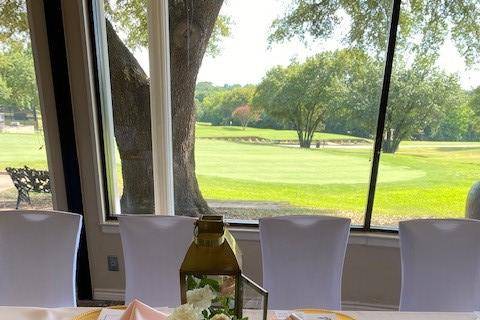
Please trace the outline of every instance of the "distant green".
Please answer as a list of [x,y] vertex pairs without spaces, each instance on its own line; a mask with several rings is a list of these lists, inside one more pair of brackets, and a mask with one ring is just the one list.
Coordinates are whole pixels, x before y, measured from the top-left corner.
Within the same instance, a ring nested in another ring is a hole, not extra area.
[[[299,139],[295,130],[281,130],[269,129],[247,128],[244,130],[239,126],[211,126],[210,124],[202,123],[197,123],[196,128],[196,137],[199,138],[228,137],[256,137],[273,140],[292,140]],[[314,140],[345,139],[360,139],[357,137],[339,134],[323,133],[316,132],[314,136]]]
[[[365,210],[371,164],[370,159],[371,150],[367,148],[359,149],[316,149],[306,150],[277,146],[267,146],[218,141],[206,141],[198,140],[196,149],[197,169],[201,190],[207,199],[267,201],[286,201],[293,206],[321,209],[327,212],[346,212],[360,217]],[[480,143],[449,143],[448,147],[422,147],[422,144],[409,143],[396,154],[382,154],[374,210],[377,215],[400,217],[463,217],[466,197],[470,186],[479,179]],[[433,142],[428,145],[444,145],[440,142]]]

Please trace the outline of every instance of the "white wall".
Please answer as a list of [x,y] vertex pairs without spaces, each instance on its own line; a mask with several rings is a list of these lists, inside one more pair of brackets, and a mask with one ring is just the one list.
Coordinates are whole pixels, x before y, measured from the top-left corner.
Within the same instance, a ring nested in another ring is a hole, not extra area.
[[[397,236],[379,235],[367,235],[355,233],[351,235],[347,251],[344,269],[342,292],[342,298],[345,309],[395,309],[398,305],[400,289],[400,256]],[[95,299],[109,299],[116,298],[121,299],[124,288],[123,260],[119,235],[117,227],[106,227],[104,232],[100,229],[95,234],[95,244],[94,248],[89,242],[89,248],[97,261],[95,270],[91,270],[94,280],[93,284]],[[243,272],[261,285],[262,277],[261,254],[257,231],[243,231],[233,230],[243,254]],[[110,272],[107,268],[107,255],[115,255],[120,258],[121,266],[119,272]]]

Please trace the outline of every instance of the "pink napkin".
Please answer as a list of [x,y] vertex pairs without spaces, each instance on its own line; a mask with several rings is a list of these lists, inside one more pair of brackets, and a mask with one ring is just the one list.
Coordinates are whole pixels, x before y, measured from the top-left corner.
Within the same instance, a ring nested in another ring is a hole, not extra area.
[[126,310],[121,317],[120,320],[166,320],[168,316],[164,313],[160,312],[136,299],[131,302]]

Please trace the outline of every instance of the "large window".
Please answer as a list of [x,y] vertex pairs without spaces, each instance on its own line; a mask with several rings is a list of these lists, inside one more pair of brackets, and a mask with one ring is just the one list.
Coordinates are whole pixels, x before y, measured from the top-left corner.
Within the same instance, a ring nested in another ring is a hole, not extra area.
[[[335,2],[321,6],[315,1],[293,0],[214,0],[210,1],[169,1],[169,23],[174,193],[176,214],[189,215],[219,212],[230,218],[246,221],[268,216],[291,214],[323,214],[350,217],[355,225],[368,229],[372,227],[394,227],[399,220],[417,217],[460,217],[464,215],[465,199],[477,173],[479,94],[479,58],[480,4],[474,0],[432,3],[391,0],[381,1]],[[105,0],[106,25],[102,8],[93,7],[99,77],[106,185],[114,213],[153,212],[152,150],[150,129],[147,0]]]
[[[479,51],[480,5],[478,1],[459,1],[450,3],[439,2],[435,8],[424,8],[420,11],[406,2],[402,2],[397,46],[395,52],[382,145],[382,151],[372,224],[377,225],[397,226],[398,221],[410,218],[461,218],[465,216],[466,200],[470,189],[478,180],[480,160],[479,94],[480,76]],[[414,19],[413,31],[403,32],[408,19]],[[398,179],[388,182],[389,168]]]
[[52,198],[49,177],[43,128],[35,72],[27,15],[26,1],[18,1],[0,8],[0,14],[2,18],[0,22],[0,210],[25,209],[52,209]]
[[[198,76],[196,92],[197,121],[196,126],[196,171],[201,193],[211,207],[229,217],[244,220],[267,216],[301,214],[324,214],[349,217],[356,226],[363,224],[370,179],[371,157],[383,76],[386,42],[380,43],[379,54],[350,46],[345,39],[353,23],[342,9],[332,10],[332,18],[340,20],[331,26],[327,36],[290,26],[286,15],[296,14],[297,1],[283,1],[280,7],[277,0],[253,1],[234,1],[226,1],[220,10],[218,22],[214,29],[228,28],[229,36],[224,39],[211,39],[209,45],[217,50],[207,51]],[[391,3],[387,1],[385,14],[376,31],[385,37],[389,28]]]

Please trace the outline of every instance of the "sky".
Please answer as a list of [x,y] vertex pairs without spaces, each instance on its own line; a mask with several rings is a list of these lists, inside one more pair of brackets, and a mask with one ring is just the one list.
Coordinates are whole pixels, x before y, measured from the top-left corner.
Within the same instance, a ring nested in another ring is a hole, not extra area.
[[[292,40],[284,44],[274,44],[269,50],[267,39],[270,32],[270,25],[275,18],[280,17],[285,10],[285,0],[225,0],[221,13],[230,16],[233,21],[231,29],[231,36],[223,40],[220,54],[215,57],[205,56],[198,77],[198,81],[209,81],[216,85],[233,84],[255,84],[259,83],[268,70],[277,65],[288,65],[292,59],[303,60],[307,57],[323,51],[336,49],[342,46],[337,39],[341,39],[343,33],[347,28],[339,28],[331,39],[326,41],[310,43],[306,45],[297,40]],[[440,49],[440,56],[438,62],[439,67],[450,73],[458,72],[462,86],[466,89],[471,89],[480,85],[480,64],[467,68],[462,58],[450,40]],[[144,68],[148,71],[148,52],[144,51],[135,53]]]

